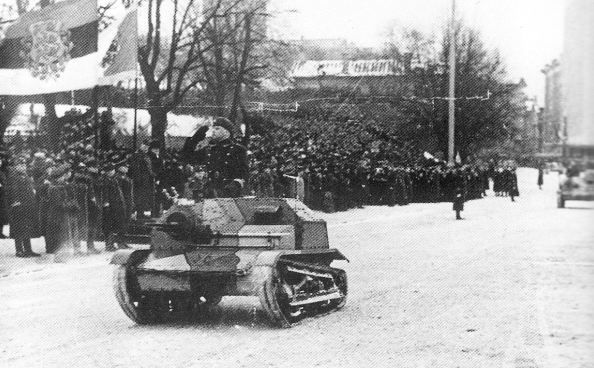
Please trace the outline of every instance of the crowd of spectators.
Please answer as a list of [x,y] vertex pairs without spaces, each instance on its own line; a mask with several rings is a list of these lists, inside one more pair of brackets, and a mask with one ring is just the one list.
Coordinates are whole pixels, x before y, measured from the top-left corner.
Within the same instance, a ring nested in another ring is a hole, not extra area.
[[[127,247],[124,234],[131,219],[156,216],[177,198],[200,200],[209,179],[205,167],[187,161],[183,153],[171,149],[161,153],[157,142],[143,142],[137,152],[112,144],[97,144],[91,115],[71,113],[62,130],[59,149],[51,151],[35,143],[21,141],[14,143],[2,158],[0,174],[0,221],[5,225],[12,213],[10,237],[26,240],[17,249],[18,256],[35,256],[25,238],[44,236],[48,253],[55,253],[63,249],[81,252],[81,242],[86,241],[88,253],[98,252],[94,244],[97,239],[105,240],[107,251]],[[362,119],[336,118],[327,125],[324,120],[306,117],[283,124],[265,132],[255,132],[246,143],[250,165],[250,175],[242,194],[264,197],[297,196],[313,209],[329,212],[340,211],[367,205],[406,205],[413,202],[434,202],[453,201],[459,183],[463,183],[464,200],[481,198],[489,187],[489,178],[494,179],[496,193],[519,195],[513,166],[461,165],[449,166],[443,161],[425,157],[387,136]],[[24,212],[23,199],[28,196],[36,199]],[[25,231],[13,223],[15,219],[27,225]],[[29,190],[15,190],[15,183],[20,186]]]

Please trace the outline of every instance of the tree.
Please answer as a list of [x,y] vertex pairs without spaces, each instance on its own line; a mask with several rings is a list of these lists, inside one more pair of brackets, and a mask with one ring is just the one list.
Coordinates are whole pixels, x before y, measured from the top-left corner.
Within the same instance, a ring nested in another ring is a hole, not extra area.
[[[152,138],[164,144],[164,137],[167,126],[167,113],[180,104],[188,92],[197,86],[200,80],[195,76],[203,53],[209,50],[203,46],[206,27],[211,19],[215,17],[224,0],[216,0],[213,8],[200,12],[198,0],[147,0],[147,12],[148,30],[138,49],[138,60],[145,83],[148,109],[151,119],[151,132]],[[166,35],[163,31],[165,26],[171,29],[171,33]],[[163,10],[169,6],[168,11]]]
[[277,51],[270,47],[272,43],[267,41],[266,28],[266,1],[254,1],[244,0],[234,2],[224,1],[218,9],[211,9],[214,15],[205,25],[205,36],[200,45],[200,66],[196,73],[196,77],[203,88],[207,102],[217,106],[218,114],[224,114],[225,106],[230,106],[229,117],[232,121],[236,120],[238,108],[241,104],[242,87],[247,86],[254,87],[258,86],[261,72],[269,67],[268,59]]
[[[523,85],[510,82],[503,62],[497,51],[486,49],[479,32],[458,22],[456,32],[456,77],[455,94],[456,98],[455,123],[455,150],[463,160],[482,149],[501,143],[513,136],[515,124],[524,111],[525,97],[522,92]],[[447,157],[448,147],[448,96],[449,69],[448,60],[450,46],[448,37],[443,38],[437,63],[423,62],[424,68],[412,68],[407,72],[413,76],[409,81],[419,103],[407,105],[409,124],[418,128],[420,133],[429,132],[435,140],[436,148]],[[417,45],[422,49],[431,45],[415,35]]]

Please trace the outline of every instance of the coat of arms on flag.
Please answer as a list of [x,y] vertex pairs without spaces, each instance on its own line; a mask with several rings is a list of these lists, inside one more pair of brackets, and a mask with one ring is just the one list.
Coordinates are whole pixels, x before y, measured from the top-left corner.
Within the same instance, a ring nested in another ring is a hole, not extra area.
[[41,94],[92,88],[97,85],[99,76],[98,43],[98,13],[96,0],[65,0],[56,2],[41,9],[25,13],[6,29],[5,37],[0,44],[0,81],[0,95],[24,95]]
[[63,29],[62,22],[55,20],[48,20],[29,25],[30,36],[23,39],[23,49],[19,54],[25,59],[25,65],[30,71],[32,76],[37,77],[42,80],[50,78],[57,79],[64,70],[67,62],[71,59],[70,52],[72,49],[73,45],[70,41],[70,35],[69,31]]

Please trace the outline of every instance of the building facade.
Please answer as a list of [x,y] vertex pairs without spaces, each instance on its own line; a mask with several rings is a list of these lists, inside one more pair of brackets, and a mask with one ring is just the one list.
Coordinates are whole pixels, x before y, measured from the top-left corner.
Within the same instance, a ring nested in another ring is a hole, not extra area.
[[382,60],[308,60],[301,63],[296,67],[291,75],[297,89],[308,89],[315,90],[324,89],[353,92],[362,95],[407,95],[410,83],[406,83],[405,70],[403,65],[396,60],[384,59]]
[[561,61],[562,69],[562,88],[564,117],[566,121],[566,143],[569,149],[588,151],[590,156],[594,148],[594,0],[567,0],[565,12],[565,27],[563,56]]
[[560,144],[564,130],[565,114],[563,106],[562,71],[561,63],[555,59],[551,63],[546,65],[542,70],[545,78],[545,85],[544,106],[540,114],[539,126],[542,143],[546,151],[554,150],[554,146]]

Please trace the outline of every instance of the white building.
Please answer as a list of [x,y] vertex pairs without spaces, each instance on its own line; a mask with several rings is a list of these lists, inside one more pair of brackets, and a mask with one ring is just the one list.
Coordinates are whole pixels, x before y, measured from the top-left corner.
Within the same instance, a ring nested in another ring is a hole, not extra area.
[[562,77],[564,108],[566,123],[567,143],[569,147],[577,148],[582,147],[591,151],[594,146],[594,0],[567,0],[565,14],[565,23],[564,46],[562,61]]

